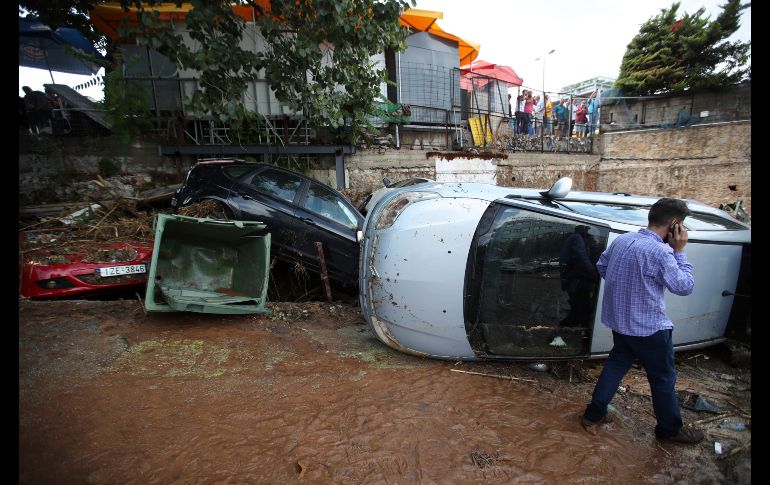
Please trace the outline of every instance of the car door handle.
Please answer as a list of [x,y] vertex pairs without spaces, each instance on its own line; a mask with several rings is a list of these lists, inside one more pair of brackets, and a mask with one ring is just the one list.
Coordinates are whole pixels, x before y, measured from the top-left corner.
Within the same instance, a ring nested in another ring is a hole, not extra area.
[[301,220],[306,223],[313,225],[316,225],[316,223],[313,219],[306,217],[302,217]]
[[255,198],[247,194],[240,194],[242,198],[253,201],[257,200]]

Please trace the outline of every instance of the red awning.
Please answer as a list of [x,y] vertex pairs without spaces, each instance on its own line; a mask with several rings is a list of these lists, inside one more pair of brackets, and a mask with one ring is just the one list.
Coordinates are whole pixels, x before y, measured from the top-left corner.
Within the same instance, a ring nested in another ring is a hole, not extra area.
[[520,86],[523,84],[523,80],[511,67],[492,63],[482,60],[476,60],[470,64],[461,67],[461,88],[469,91],[472,87],[479,88],[484,86],[489,82],[495,79],[506,83],[507,87]]

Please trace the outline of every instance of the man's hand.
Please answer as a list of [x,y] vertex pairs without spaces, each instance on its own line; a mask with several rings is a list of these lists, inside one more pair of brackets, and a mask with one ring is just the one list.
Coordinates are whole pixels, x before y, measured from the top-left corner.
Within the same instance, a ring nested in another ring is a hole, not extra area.
[[688,231],[679,223],[677,223],[672,225],[668,235],[668,244],[673,248],[674,252],[679,252],[683,250],[688,241]]

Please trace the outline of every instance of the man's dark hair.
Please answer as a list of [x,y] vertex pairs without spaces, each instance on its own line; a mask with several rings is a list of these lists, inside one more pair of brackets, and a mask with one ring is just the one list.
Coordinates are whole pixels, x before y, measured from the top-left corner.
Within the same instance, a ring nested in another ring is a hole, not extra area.
[[679,199],[667,198],[661,198],[651,206],[648,216],[648,221],[650,225],[660,226],[668,224],[674,218],[681,222],[692,213],[687,206],[686,202]]

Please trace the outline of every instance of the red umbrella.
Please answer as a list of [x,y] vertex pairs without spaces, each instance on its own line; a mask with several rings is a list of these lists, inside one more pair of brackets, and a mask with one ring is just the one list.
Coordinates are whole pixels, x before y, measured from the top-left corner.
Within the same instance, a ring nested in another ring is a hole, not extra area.
[[476,60],[470,64],[461,67],[461,88],[467,90],[473,87],[480,88],[495,79],[502,82],[505,82],[508,87],[519,86],[523,85],[523,80],[511,67],[503,65],[496,64],[481,60]]

